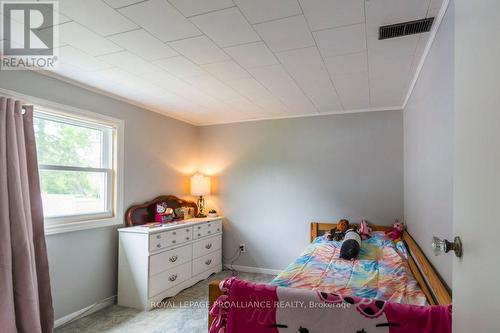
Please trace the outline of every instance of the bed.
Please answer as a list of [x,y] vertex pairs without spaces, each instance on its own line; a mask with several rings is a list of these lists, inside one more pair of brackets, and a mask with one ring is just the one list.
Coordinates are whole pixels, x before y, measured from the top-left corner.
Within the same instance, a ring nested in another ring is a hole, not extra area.
[[[451,292],[408,232],[404,232],[402,241],[394,243],[386,238],[382,233],[391,227],[379,226],[373,226],[374,234],[370,240],[364,241],[359,260],[348,262],[338,259],[339,242],[327,241],[323,235],[337,225],[333,223],[323,223],[311,222],[310,237],[311,243],[297,259],[293,262],[269,284],[276,286],[312,290],[323,292],[353,295],[358,297],[378,299],[391,302],[424,305],[446,305],[451,304]],[[211,306],[222,293],[219,287],[220,281],[212,281],[209,286],[209,302]],[[209,326],[212,319],[209,315]]]

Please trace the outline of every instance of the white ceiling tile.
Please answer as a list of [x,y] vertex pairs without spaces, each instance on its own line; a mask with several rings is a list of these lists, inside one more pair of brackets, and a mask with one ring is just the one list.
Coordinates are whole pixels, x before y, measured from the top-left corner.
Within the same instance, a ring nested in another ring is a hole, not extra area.
[[354,53],[366,50],[366,43],[365,24],[357,24],[354,25],[342,27],[319,31],[313,33],[322,55],[326,57]]
[[370,97],[368,79],[368,72],[360,72],[356,73],[353,73],[349,75],[342,75],[334,77],[334,83],[345,110],[365,109],[370,107]]
[[153,63],[169,72],[174,75],[181,78],[203,75],[207,73],[202,68],[182,56],[173,57],[159,60],[154,62]]
[[169,0],[183,15],[187,17],[201,14],[209,12],[223,9],[234,6],[233,0],[173,0]]
[[409,21],[424,18],[429,7],[429,0],[407,0],[403,1],[399,0],[378,0],[376,1],[365,1],[366,11],[366,22],[369,29],[376,29],[380,26],[390,24]]
[[69,22],[59,26],[59,31],[60,37],[63,42],[80,49],[91,55],[98,55],[120,51],[122,48],[110,41],[104,38],[75,22]]
[[220,46],[224,47],[253,42],[261,40],[237,8],[230,8],[224,10],[208,13],[191,18],[191,21],[197,25],[200,30],[201,30]]
[[65,46],[60,48],[59,49],[59,59],[62,64],[68,64],[76,67],[82,70],[87,71],[97,71],[113,67],[107,63],[101,61],[71,46]]
[[292,16],[301,14],[302,12],[297,0],[271,0],[273,1],[265,0],[235,0],[236,5],[237,5],[251,24]]
[[153,72],[159,70],[158,67],[127,51],[121,51],[123,52],[114,53],[97,57],[97,59],[108,63],[114,66],[122,69],[130,73],[135,74],[141,74],[149,72]]
[[377,60],[370,59],[369,77],[370,87],[371,107],[380,107],[401,106],[407,93],[410,81],[410,75],[413,57],[407,57],[403,58],[395,57],[380,57],[375,59]]
[[208,100],[212,98],[199,90],[195,88],[186,82],[181,80],[165,71],[161,70],[156,71],[139,75],[144,79],[155,84],[160,86],[167,90],[185,98],[193,100]]
[[119,8],[127,6],[140,2],[145,1],[143,0],[104,0],[107,4],[116,9],[117,8]]
[[303,15],[278,20],[254,25],[255,29],[270,48],[272,51],[276,52],[288,50],[313,46],[316,45]]
[[250,77],[249,73],[242,68],[236,63],[233,61],[224,61],[226,62],[221,62],[204,65],[202,67],[210,73],[217,78],[222,81],[226,81],[246,78]]
[[299,86],[307,95],[312,101],[319,111],[328,111],[341,110],[342,108],[336,92],[329,75],[324,65],[323,60],[316,47],[304,48],[278,53],[276,54],[285,68]]
[[138,28],[138,26],[120,14],[100,0],[59,0],[59,10],[61,13],[75,21],[104,36],[131,30],[132,29]]
[[150,0],[119,9],[119,11],[159,39],[164,42],[176,40],[196,36],[202,33],[173,6],[165,0]]
[[437,17],[441,9],[440,7],[434,7],[429,9],[427,14],[426,17],[429,18],[433,17]]
[[443,0],[431,0],[430,3],[429,7],[430,9],[437,8],[441,8],[443,3]]
[[253,43],[230,47],[224,49],[232,58],[242,66],[246,68],[251,68],[272,65],[279,63],[274,55],[263,42],[257,42]]
[[351,54],[325,58],[325,63],[329,72],[332,77],[353,74],[368,71],[368,66],[367,55],[366,51],[357,53]]
[[261,67],[250,69],[250,71],[255,78],[285,104],[290,113],[301,114],[316,113],[317,110],[296,84],[286,71],[279,65],[274,65],[272,66]]
[[305,16],[310,27],[313,31],[364,22],[364,0],[331,0],[327,1],[319,0],[299,0]]
[[268,112],[272,114],[283,114],[287,112],[285,105],[278,99],[274,96],[263,86],[259,82],[252,78],[242,79],[230,81],[226,82],[227,85],[231,87],[240,94],[248,99]]
[[404,57],[413,55],[415,51],[418,42],[422,35],[427,37],[428,33],[424,34],[418,34],[401,37],[397,38],[393,38],[381,40],[378,39],[378,29],[369,29],[367,38],[368,50],[368,54],[369,58],[376,57]]
[[205,75],[199,76],[194,77],[186,78],[186,81],[215,98],[216,98],[222,101],[233,100],[241,100],[242,96],[236,93],[233,89],[222,83],[209,74]]
[[115,35],[108,38],[115,43],[125,49],[149,61],[175,56],[179,54],[168,46],[144,30],[140,29]]
[[200,37],[195,37],[181,40],[169,43],[171,47],[188,58],[192,61],[198,64],[204,64],[221,61],[228,60],[229,56],[206,36],[198,36]]

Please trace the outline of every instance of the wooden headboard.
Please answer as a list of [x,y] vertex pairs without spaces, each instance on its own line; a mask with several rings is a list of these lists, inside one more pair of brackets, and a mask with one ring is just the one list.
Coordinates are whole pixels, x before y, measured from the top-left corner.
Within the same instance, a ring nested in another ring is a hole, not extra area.
[[[426,296],[429,304],[434,305],[446,305],[452,303],[452,298],[450,290],[429,261],[415,241],[407,231],[404,231],[403,236],[403,240],[407,248],[410,255],[409,260],[409,266],[415,278],[418,282],[422,290]],[[311,222],[310,240],[312,241],[317,237],[322,235],[329,231],[336,226],[336,223],[331,223]],[[374,231],[385,231],[390,229],[393,227],[383,226],[371,225]]]
[[141,204],[131,206],[128,209],[125,216],[125,223],[127,227],[144,224],[150,222],[154,221],[154,216],[157,203],[166,202],[168,207],[175,209],[182,207],[190,207],[194,208],[194,215],[198,215],[198,208],[196,203],[190,201],[184,200],[172,195],[162,195],[164,196],[159,196],[154,199],[145,202]]

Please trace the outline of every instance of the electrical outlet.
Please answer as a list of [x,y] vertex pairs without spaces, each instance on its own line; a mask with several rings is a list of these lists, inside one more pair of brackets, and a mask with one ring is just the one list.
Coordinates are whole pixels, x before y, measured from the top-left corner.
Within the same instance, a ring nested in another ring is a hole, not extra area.
[[247,251],[246,245],[243,243],[242,242],[239,246],[240,252],[242,253],[246,253]]

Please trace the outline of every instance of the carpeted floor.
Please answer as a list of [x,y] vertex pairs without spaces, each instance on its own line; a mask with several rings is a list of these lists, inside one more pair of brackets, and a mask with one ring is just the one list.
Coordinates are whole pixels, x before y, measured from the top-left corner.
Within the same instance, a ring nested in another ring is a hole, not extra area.
[[[144,312],[134,309],[117,306],[110,307],[56,329],[54,333],[153,333],[201,333],[207,332],[208,311],[205,305],[208,298],[208,281],[215,279],[224,279],[232,274],[228,271],[224,271],[211,277],[210,279],[200,282],[194,286],[183,291],[176,296],[172,298],[164,300],[166,307],[158,308],[148,312]],[[272,280],[273,276],[269,275],[248,273],[239,273],[238,278],[256,282],[268,282]],[[202,303],[202,306],[185,306],[187,302],[197,302]]]

